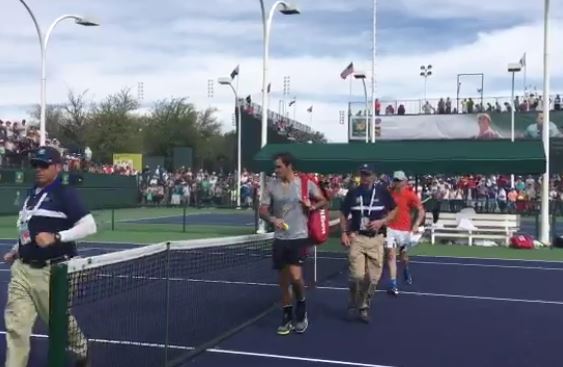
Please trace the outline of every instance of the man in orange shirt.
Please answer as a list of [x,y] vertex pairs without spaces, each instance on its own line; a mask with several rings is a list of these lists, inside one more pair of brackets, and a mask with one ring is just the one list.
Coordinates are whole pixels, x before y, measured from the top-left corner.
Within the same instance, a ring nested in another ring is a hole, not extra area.
[[[388,293],[397,296],[399,292],[396,277],[397,272],[396,257],[396,248],[400,249],[401,258],[404,264],[404,268],[403,273],[405,282],[410,285],[412,282],[412,277],[409,270],[407,252],[408,248],[411,244],[411,236],[415,233],[419,233],[419,227],[424,223],[425,217],[425,210],[420,200],[412,188],[408,187],[406,174],[402,171],[396,171],[393,176],[393,181],[390,187],[391,194],[397,206],[397,213],[393,220],[388,224],[387,229],[386,247],[387,251],[387,260],[390,276],[390,283]],[[417,218],[414,224],[411,218],[411,211],[417,209]]]

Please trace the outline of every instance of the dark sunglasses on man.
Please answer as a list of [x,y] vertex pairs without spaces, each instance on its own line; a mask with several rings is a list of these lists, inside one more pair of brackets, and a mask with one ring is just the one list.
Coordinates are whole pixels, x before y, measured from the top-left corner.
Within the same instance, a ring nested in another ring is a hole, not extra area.
[[48,162],[38,161],[34,161],[32,162],[31,163],[31,167],[34,169],[40,168],[41,169],[47,169],[51,166],[50,165]]

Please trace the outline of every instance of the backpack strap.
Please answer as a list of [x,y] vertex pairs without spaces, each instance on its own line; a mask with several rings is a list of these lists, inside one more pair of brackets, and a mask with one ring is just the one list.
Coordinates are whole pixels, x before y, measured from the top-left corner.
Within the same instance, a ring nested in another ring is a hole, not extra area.
[[309,181],[307,176],[303,174],[301,176],[300,174],[301,184],[301,197],[304,201],[308,199],[309,198],[308,181]]

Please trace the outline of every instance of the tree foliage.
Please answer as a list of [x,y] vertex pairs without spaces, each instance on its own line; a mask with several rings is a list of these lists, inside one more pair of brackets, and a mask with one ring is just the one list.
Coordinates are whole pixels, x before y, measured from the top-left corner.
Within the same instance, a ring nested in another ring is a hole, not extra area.
[[[62,106],[49,105],[47,109],[46,122],[49,136],[58,138],[62,145],[72,151],[83,151],[88,145],[93,153],[93,160],[102,163],[110,163],[114,153],[139,153],[148,156],[163,156],[171,159],[174,147],[191,147],[193,151],[193,163],[196,167],[219,171],[219,170],[232,171],[236,164],[236,131],[222,133],[221,125],[216,116],[216,109],[210,108],[199,112],[186,98],[174,98],[158,101],[148,110],[141,110],[139,104],[129,89],[125,89],[108,96],[102,102],[94,103],[89,99],[88,91],[77,93],[70,91],[68,95],[68,102]],[[39,121],[40,110],[38,105],[30,114]],[[310,137],[316,141],[324,140],[323,134],[315,134]]]

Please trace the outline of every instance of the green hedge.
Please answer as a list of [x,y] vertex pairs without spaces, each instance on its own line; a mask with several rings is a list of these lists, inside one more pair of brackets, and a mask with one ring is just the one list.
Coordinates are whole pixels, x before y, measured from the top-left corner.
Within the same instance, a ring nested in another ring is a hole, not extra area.
[[[86,173],[82,174],[63,174],[63,181],[77,188],[88,208],[92,210],[99,209],[131,207],[137,205],[138,201],[138,189],[136,177],[126,176],[100,175]],[[18,212],[25,198],[27,190],[33,185],[34,179],[34,174],[32,170],[23,171],[21,170],[0,170],[0,210],[0,214],[14,214]]]

